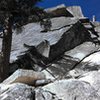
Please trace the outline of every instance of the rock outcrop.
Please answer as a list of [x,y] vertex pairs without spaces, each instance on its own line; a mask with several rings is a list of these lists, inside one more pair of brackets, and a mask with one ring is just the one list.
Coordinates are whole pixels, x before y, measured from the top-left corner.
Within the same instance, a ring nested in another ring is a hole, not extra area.
[[[10,62],[10,72],[8,72],[12,75],[9,77],[0,84],[0,100],[55,100],[100,100],[100,84],[99,86],[100,80],[100,28],[100,23],[98,22],[93,22],[88,19],[90,18],[85,17],[82,13],[81,8],[77,6],[67,7],[65,5],[61,5],[53,8],[45,9],[46,13],[50,15],[49,18],[52,24],[50,30],[44,31],[43,30],[40,24],[41,22],[34,23],[30,23],[26,25],[24,25],[21,34],[13,34],[13,39],[11,55]],[[0,43],[0,49],[1,47],[1,41]],[[16,30],[13,32],[16,33]],[[48,19],[44,19],[42,20],[46,20]]]

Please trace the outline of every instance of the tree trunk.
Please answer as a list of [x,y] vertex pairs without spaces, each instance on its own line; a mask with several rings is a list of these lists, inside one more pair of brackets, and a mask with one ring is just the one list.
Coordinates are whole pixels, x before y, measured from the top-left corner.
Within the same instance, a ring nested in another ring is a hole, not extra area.
[[0,82],[1,82],[9,76],[9,72],[10,68],[9,66],[10,56],[11,49],[12,39],[12,23],[10,18],[7,18],[5,21],[5,29],[3,33],[2,47],[1,55],[0,68]]

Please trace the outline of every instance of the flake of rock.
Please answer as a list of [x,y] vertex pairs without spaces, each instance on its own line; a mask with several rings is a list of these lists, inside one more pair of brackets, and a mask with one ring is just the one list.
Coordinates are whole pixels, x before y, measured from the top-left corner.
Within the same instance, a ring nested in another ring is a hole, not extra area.
[[13,83],[15,84],[8,85],[0,84],[0,100],[33,100],[35,95],[34,94],[34,88],[25,84],[17,83]]
[[71,6],[67,7],[67,9],[73,16],[78,18],[83,17],[84,17],[84,16],[80,7],[81,6]]
[[56,95],[59,99],[64,100],[99,100],[100,98],[100,97],[93,87],[89,84],[85,82],[71,79],[69,80],[61,80],[55,81],[55,82],[43,87],[43,90],[48,91]]
[[56,30],[60,29],[64,27],[70,27],[76,23],[79,19],[78,19],[74,17],[54,17],[56,18],[52,18],[51,21],[52,25],[51,30]]
[[33,82],[37,80],[45,79],[45,75],[41,72],[36,72],[32,70],[27,70],[19,69],[15,72],[9,77],[5,80],[4,79],[3,84],[6,84],[17,83],[15,82],[19,83],[23,83],[31,85],[35,83]]
[[66,6],[63,4],[59,5],[58,6],[46,9],[44,10],[52,16],[50,17],[59,17],[64,16],[69,17],[73,17],[73,16],[70,12],[66,10]]
[[65,55],[68,55],[74,58],[80,59],[79,60],[79,61],[85,57],[87,55],[94,51],[98,50],[99,48],[98,44],[97,46],[94,46],[96,45],[91,42],[84,42],[84,43],[80,45],[69,51],[65,52]]

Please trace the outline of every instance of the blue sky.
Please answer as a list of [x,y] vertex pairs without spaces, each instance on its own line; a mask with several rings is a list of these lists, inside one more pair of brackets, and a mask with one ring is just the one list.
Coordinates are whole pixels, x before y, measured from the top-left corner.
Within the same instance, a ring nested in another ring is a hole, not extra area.
[[47,8],[55,6],[61,4],[66,4],[64,5],[69,6],[76,5],[81,6],[83,13],[85,16],[90,18],[91,19],[93,15],[95,15],[97,20],[100,21],[100,9],[99,11],[100,7],[100,0],[43,0],[43,2],[39,3],[38,2],[38,6],[45,8]]

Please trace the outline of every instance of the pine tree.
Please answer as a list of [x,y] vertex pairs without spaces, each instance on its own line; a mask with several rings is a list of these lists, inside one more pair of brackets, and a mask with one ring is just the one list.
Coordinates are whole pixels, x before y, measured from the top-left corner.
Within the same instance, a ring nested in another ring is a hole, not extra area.
[[15,23],[16,16],[18,18],[19,16],[23,18],[23,17],[27,16],[25,17],[28,17],[33,6],[39,1],[41,0],[0,0],[0,24],[2,25],[3,29],[3,31],[1,35],[2,41],[2,49],[0,55],[0,82],[1,82],[9,76],[9,72],[10,68],[9,66],[10,56],[11,49],[12,39],[12,29],[13,23]]

